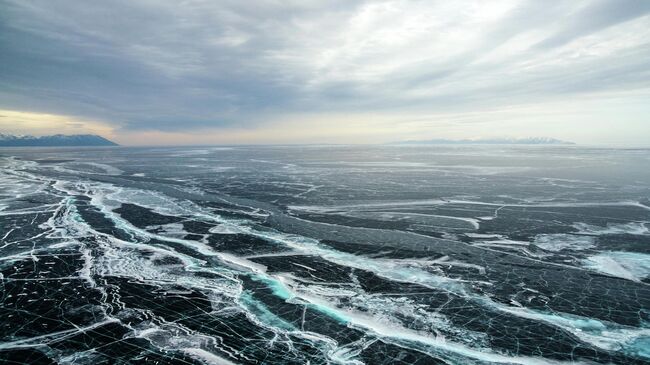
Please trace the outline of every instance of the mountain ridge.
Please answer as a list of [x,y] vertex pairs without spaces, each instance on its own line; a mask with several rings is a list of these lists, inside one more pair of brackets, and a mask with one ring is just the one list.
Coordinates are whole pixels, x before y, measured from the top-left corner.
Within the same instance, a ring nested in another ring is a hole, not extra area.
[[0,133],[0,147],[44,147],[87,146],[118,146],[118,144],[98,135],[90,134],[83,134],[67,135],[59,134],[44,136],[18,135],[6,134]]
[[415,145],[420,144],[511,144],[534,145],[574,145],[576,143],[548,137],[527,137],[525,138],[496,138],[474,139],[461,139],[457,140],[451,139],[440,139],[418,140],[411,140],[395,142],[394,144],[411,144]]

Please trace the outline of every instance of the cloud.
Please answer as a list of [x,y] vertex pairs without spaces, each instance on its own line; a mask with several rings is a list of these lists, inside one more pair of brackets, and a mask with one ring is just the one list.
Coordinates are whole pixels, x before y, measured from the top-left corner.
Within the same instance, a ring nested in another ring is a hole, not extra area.
[[650,88],[650,3],[644,0],[542,1],[497,0],[435,1],[206,1],[164,2],[148,0],[81,3],[72,0],[0,1],[0,108],[70,116],[84,120],[102,120],[124,136],[130,133],[189,133],[220,130],[263,130],[282,119],[293,120],[306,116],[295,127],[323,130],[325,116],[353,114],[354,118],[334,118],[342,131],[352,129],[345,121],[355,120],[359,127],[371,128],[363,118],[376,114],[392,116],[394,133],[409,133],[404,120],[440,113],[471,113],[536,104],[539,110],[565,99],[601,98],[626,92],[642,93]]
[[553,48],[566,44],[575,39],[598,32],[606,28],[646,15],[650,10],[650,2],[642,0],[621,0],[617,1],[603,0],[596,0],[581,7],[570,15],[573,21],[565,23],[559,27],[552,35],[536,45],[543,48]]

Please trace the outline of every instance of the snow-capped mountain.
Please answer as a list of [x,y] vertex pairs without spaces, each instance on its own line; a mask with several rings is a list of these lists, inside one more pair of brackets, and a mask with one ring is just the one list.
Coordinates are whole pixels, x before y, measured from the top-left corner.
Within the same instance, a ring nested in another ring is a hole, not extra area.
[[18,135],[4,134],[0,133],[0,147],[47,146],[117,146],[117,144],[100,136],[88,134],[72,135],[64,135],[60,134],[48,136],[43,136],[37,137],[29,135]]

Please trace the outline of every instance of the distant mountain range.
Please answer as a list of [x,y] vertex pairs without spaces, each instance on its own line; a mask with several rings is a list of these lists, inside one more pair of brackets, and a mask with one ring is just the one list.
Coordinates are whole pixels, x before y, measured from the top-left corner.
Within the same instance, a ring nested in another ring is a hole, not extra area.
[[395,144],[407,144],[411,145],[428,144],[499,144],[544,145],[572,145],[576,143],[545,137],[532,137],[528,138],[500,138],[478,139],[463,139],[459,140],[441,139],[419,140],[412,140],[397,142]]
[[38,137],[27,135],[17,135],[1,134],[0,132],[0,147],[44,147],[67,146],[117,146],[117,144],[100,136],[88,134],[72,135],[64,135],[60,134],[48,136],[42,136]]

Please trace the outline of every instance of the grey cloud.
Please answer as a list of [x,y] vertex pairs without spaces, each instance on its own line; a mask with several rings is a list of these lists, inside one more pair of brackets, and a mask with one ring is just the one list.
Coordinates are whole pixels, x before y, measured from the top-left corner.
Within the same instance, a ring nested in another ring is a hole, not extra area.
[[553,35],[536,45],[541,48],[549,48],[561,46],[577,38],[588,35],[623,22],[643,16],[650,12],[650,2],[645,0],[621,0],[617,1],[605,0],[598,0],[589,4],[575,13],[570,15],[571,21],[566,23]]
[[[267,116],[282,113],[394,110],[431,108],[457,110],[477,105],[499,105],[551,98],[557,95],[647,87],[648,45],[564,65],[543,65],[532,71],[521,67],[523,61],[540,58],[576,39],[648,14],[649,1],[591,1],[577,11],[570,11],[570,3],[559,1],[522,1],[501,18],[485,26],[475,43],[445,50],[438,54],[426,54],[427,36],[406,45],[409,51],[424,48],[416,61],[399,55],[400,47],[391,52],[391,43],[377,45],[363,41],[374,34],[374,29],[366,29],[358,41],[345,48],[346,30],[364,12],[374,3],[343,1],[290,2],[194,1],[179,3],[152,1],[131,1],[83,2],[63,0],[29,2],[0,0],[0,107],[66,114],[104,120],[126,130],[154,129],[168,131],[263,123]],[[540,43],[495,63],[481,62],[488,54],[529,31],[548,35]],[[442,2],[401,1],[392,6],[398,9],[423,8],[434,16]],[[445,37],[444,29],[428,31],[437,39]],[[461,31],[474,32],[470,25],[452,24]],[[377,66],[376,73],[363,73]]]

